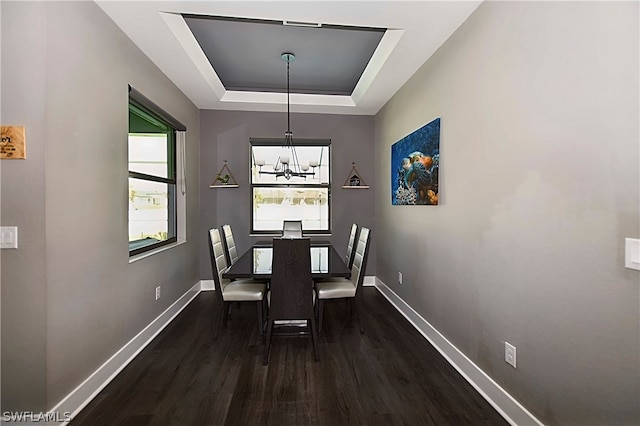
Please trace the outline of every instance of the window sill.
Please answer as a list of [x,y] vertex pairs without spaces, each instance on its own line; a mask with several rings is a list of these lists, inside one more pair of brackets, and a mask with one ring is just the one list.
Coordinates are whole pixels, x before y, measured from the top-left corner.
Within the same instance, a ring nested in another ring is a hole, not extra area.
[[184,240],[180,240],[180,238],[177,242],[160,247],[153,250],[136,255],[129,258],[129,262],[130,264],[149,257],[161,252],[174,248],[187,242]]

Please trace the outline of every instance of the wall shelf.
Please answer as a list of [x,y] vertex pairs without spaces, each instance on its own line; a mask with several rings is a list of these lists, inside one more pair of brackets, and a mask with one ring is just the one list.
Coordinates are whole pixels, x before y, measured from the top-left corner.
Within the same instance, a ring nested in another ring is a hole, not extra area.
[[342,187],[344,189],[368,189],[369,187],[361,176],[356,167],[354,162],[352,162],[352,167]]
[[213,182],[209,186],[209,188],[238,188],[239,186],[227,164],[227,160],[224,160],[224,164],[220,170],[216,175],[216,177]]

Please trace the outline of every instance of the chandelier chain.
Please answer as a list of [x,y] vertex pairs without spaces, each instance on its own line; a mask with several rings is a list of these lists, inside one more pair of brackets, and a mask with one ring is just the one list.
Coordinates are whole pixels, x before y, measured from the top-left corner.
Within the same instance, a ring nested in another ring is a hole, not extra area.
[[287,133],[286,137],[291,139],[292,135],[292,134],[290,126],[290,57],[287,57]]
[[[302,167],[293,142],[293,134],[291,128],[290,84],[290,63],[295,59],[295,55],[290,52],[281,53],[281,59],[287,62],[287,129],[285,133],[285,139],[283,148],[289,152],[278,157],[272,171],[268,171],[262,170],[262,166],[265,164],[264,160],[256,161],[256,164],[259,168],[258,173],[275,175],[276,179],[283,176],[287,181],[294,177],[300,177],[305,179],[309,176],[315,176],[316,168],[322,163],[322,153],[320,153],[320,160],[307,163]],[[308,172],[310,165],[313,171]]]

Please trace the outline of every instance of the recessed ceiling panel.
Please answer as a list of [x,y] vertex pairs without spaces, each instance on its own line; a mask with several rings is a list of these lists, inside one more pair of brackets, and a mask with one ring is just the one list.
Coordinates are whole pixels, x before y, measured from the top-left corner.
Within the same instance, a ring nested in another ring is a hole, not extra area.
[[293,24],[286,25],[282,22],[196,15],[183,15],[184,19],[226,90],[258,92],[286,92],[286,62],[282,60],[281,53],[294,52],[296,59],[290,64],[290,85],[292,93],[339,95],[351,95],[368,63],[385,33],[385,29],[324,25],[316,26]]
[[[472,13],[483,0],[455,1],[415,1],[393,0],[349,1],[291,1],[165,0],[129,1],[95,0],[97,4],[176,86],[200,109],[274,112],[282,110],[288,99],[285,94],[286,82],[286,64],[279,56],[286,51],[293,51],[298,59],[291,63],[291,81],[295,91],[290,98],[292,113],[375,115]],[[233,55],[222,61],[209,51],[206,55],[193,34],[201,32],[195,19],[233,17],[256,18],[264,27],[265,21],[283,31],[293,29],[303,33],[284,36],[276,47],[270,46],[261,32],[251,33],[257,25],[248,25],[249,31],[214,32],[213,40]],[[338,24],[364,31],[371,29],[377,39],[361,45],[351,44],[351,33],[324,23]],[[316,38],[332,32],[346,34],[347,38],[322,44],[323,48],[315,48]],[[300,28],[283,26],[282,20],[323,23],[322,28]],[[357,73],[343,67],[348,63],[356,63]],[[251,73],[267,72],[271,76],[269,80]],[[321,69],[328,72],[326,79],[318,74]],[[241,62],[228,70],[223,68],[237,61]]]

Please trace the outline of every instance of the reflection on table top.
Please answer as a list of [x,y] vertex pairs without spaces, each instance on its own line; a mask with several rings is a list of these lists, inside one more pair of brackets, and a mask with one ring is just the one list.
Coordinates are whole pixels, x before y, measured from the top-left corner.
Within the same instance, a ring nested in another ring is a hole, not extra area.
[[[271,273],[272,253],[272,241],[259,241],[243,254],[238,259],[223,275],[224,278],[255,278],[266,279],[270,278]],[[341,255],[340,256],[330,242],[324,241],[312,241],[310,250],[312,270],[312,277],[317,279],[331,277],[350,277],[350,272]]]

